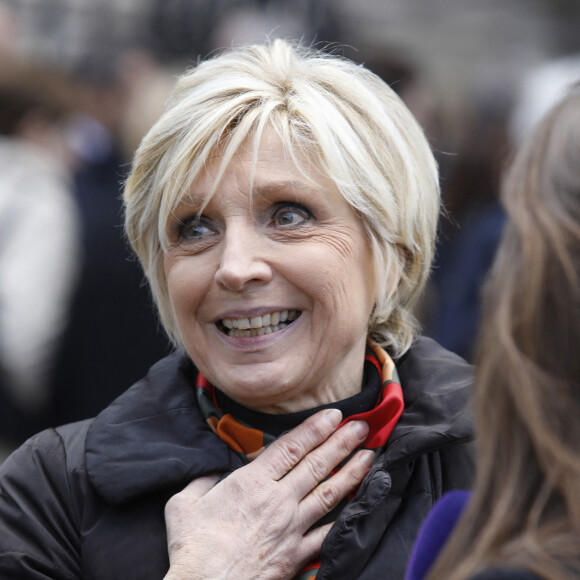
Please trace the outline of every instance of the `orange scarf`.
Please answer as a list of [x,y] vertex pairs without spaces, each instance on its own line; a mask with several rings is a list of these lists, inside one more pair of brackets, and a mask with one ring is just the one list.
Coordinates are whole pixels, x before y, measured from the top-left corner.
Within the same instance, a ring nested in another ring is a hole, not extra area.
[[[364,420],[369,426],[369,433],[361,448],[374,450],[377,455],[385,445],[403,411],[404,405],[402,390],[397,377],[394,363],[384,349],[369,340],[365,361],[372,363],[367,367],[378,374],[382,387],[375,407],[368,411],[348,416],[342,421],[341,426],[353,420]],[[217,403],[215,389],[199,372],[196,381],[196,395],[202,413],[211,429],[232,449],[240,454],[249,462],[258,455],[277,438],[236,419],[231,414],[222,412]],[[321,563],[316,560],[304,568],[295,580],[314,580]],[[335,521],[339,514],[354,494],[350,498],[345,498],[332,512],[320,520],[315,526],[322,525],[328,522]]]

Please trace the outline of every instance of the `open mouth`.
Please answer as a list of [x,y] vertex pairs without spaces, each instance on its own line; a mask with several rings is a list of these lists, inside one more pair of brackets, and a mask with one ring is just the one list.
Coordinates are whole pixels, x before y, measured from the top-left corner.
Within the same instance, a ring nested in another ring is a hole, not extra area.
[[249,318],[225,318],[218,321],[217,326],[224,333],[232,337],[245,337],[260,336],[276,332],[290,325],[301,315],[301,311],[293,310],[283,310],[269,313],[261,316],[257,316]]

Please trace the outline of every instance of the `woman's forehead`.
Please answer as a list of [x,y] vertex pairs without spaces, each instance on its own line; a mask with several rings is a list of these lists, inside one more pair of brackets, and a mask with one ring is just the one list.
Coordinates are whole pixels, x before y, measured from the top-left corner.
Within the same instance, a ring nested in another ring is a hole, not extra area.
[[175,205],[185,204],[202,206],[208,202],[224,180],[235,179],[239,186],[244,188],[251,197],[260,196],[272,192],[281,191],[288,192],[334,186],[330,179],[323,174],[316,163],[306,158],[300,150],[294,150],[284,143],[273,129],[266,129],[258,143],[253,135],[248,136],[236,149],[228,149],[227,144],[222,144],[211,151],[196,175],[190,175],[188,184],[181,188],[181,194],[176,196]]

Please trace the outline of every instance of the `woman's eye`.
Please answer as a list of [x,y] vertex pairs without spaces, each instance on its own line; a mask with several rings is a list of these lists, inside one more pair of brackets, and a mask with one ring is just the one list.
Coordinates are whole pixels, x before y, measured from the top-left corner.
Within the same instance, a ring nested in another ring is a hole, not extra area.
[[215,234],[215,230],[202,220],[195,218],[185,221],[180,227],[179,233],[182,240],[187,241],[194,241],[204,239]]
[[285,206],[280,208],[275,212],[273,220],[275,225],[283,227],[286,226],[295,226],[310,220],[312,215],[307,209],[301,206]]

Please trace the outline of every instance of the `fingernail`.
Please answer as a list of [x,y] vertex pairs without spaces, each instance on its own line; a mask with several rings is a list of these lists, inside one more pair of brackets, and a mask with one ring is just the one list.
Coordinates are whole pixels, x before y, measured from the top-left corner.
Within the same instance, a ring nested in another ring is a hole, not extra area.
[[351,427],[358,438],[362,441],[367,437],[369,431],[369,427],[367,423],[363,421],[354,421],[351,423]]
[[330,409],[325,412],[325,416],[331,425],[335,428],[339,425],[342,420],[342,412],[338,409]]
[[358,455],[359,460],[361,463],[367,467],[371,467],[374,460],[375,455],[373,451],[369,450],[362,450]]

